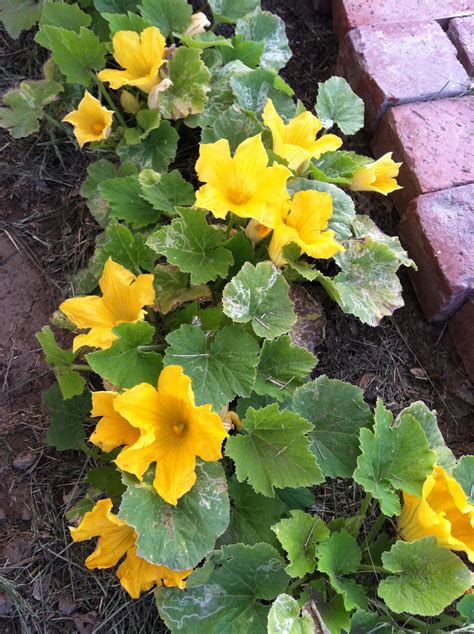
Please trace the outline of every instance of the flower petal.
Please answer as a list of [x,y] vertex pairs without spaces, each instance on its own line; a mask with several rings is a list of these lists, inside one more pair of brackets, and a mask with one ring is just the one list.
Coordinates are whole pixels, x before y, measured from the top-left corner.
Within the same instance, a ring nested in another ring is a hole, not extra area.
[[113,403],[119,395],[117,392],[101,391],[92,393],[92,416],[101,418],[89,440],[105,452],[109,452],[115,448],[124,445],[132,445],[138,440],[140,433],[138,429],[134,427],[114,409]]
[[114,317],[115,324],[122,322],[134,322],[143,318],[142,307],[146,304],[152,304],[154,300],[153,281],[153,275],[149,274],[136,276],[124,267],[109,258],[106,263],[100,280],[99,285],[103,293],[103,300],[106,305]]
[[114,323],[114,319],[113,315],[101,297],[95,296],[86,296],[84,297],[77,297],[68,299],[61,303],[59,308],[67,317],[71,321],[79,328],[103,327],[111,327]]
[[222,186],[225,182],[231,169],[232,161],[230,154],[230,149],[228,139],[221,139],[214,143],[200,145],[199,156],[196,166],[196,172],[200,181],[218,186]]

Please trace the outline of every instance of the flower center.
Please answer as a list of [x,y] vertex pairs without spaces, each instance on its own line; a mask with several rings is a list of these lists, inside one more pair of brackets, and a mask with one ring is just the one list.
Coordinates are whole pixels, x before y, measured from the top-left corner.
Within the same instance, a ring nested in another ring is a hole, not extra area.
[[173,426],[173,432],[178,436],[182,436],[182,435],[186,428],[186,424],[183,422],[179,422]]
[[93,125],[94,131],[96,131],[98,133],[102,133],[105,125],[97,123]]
[[229,194],[229,198],[231,199],[234,204],[236,204],[240,205],[246,203],[250,197],[250,196],[247,192],[240,190],[231,190]]

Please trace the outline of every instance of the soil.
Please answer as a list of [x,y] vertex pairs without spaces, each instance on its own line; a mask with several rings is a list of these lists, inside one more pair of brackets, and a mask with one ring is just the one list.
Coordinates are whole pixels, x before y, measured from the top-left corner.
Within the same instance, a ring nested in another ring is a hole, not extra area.
[[[68,278],[87,263],[97,229],[78,192],[90,154],[79,152],[69,134],[43,129],[38,135],[17,142],[0,130],[2,154],[0,225],[0,297],[2,301],[2,319],[0,323],[0,405],[2,441],[0,448],[0,470],[3,486],[0,495],[1,552],[4,566],[0,578],[0,628],[2,632],[164,632],[150,593],[133,603],[129,601],[112,573],[90,574],[82,565],[87,546],[70,548],[64,513],[81,494],[80,478],[84,470],[84,457],[70,452],[60,455],[45,445],[46,421],[41,408],[41,390],[52,382],[51,372],[45,367],[34,334],[47,322],[62,297],[68,294]],[[362,387],[370,404],[379,396],[395,413],[414,400],[422,400],[438,411],[438,419],[446,440],[456,454],[474,453],[473,415],[474,393],[455,351],[446,326],[425,322],[406,273],[401,274],[406,305],[376,328],[367,327],[339,310],[316,285],[307,288],[324,306],[327,319],[325,339],[316,349],[320,359],[316,373],[346,380]],[[307,0],[263,0],[262,5],[284,18],[294,56],[282,74],[309,109],[314,105],[317,82],[332,76],[338,48],[328,19],[315,15]],[[44,53],[34,46],[32,32],[13,42],[4,34],[0,36],[4,61],[2,91],[23,79],[39,76]],[[357,196],[357,209],[368,214],[388,233],[395,234],[398,218],[390,200],[362,193]],[[350,143],[350,148],[369,155],[368,140],[362,132]]]

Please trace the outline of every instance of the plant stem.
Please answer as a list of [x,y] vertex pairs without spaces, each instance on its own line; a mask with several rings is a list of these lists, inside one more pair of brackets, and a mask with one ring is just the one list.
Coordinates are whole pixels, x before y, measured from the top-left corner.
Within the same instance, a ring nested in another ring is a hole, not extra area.
[[43,113],[44,119],[54,127],[58,128],[64,132],[66,132],[67,128],[65,127],[50,115],[46,112],[44,110]]
[[235,217],[231,212],[230,215],[225,235],[226,240],[230,235],[235,222]]
[[374,573],[377,572],[387,574],[389,574],[389,571],[382,566],[380,566],[369,564],[359,564],[357,572],[370,572]]
[[91,369],[88,365],[80,364],[71,364],[70,367],[72,369],[80,371],[87,372],[91,371]]
[[161,351],[164,350],[165,346],[164,344],[152,344],[148,345],[141,345],[136,348],[140,352]]
[[371,493],[366,493],[366,494],[362,502],[359,510],[357,514],[360,518],[357,525],[354,526],[354,529],[357,528],[357,532],[359,532],[366,515],[368,509],[373,497]]
[[386,516],[382,513],[380,513],[380,514],[369,532],[366,539],[367,544],[370,545],[374,540],[374,539],[382,527],[386,519]]
[[102,82],[96,74],[92,73],[94,80],[99,88],[100,91],[107,103],[114,112],[120,124],[125,128],[127,127],[125,121],[113,100]]

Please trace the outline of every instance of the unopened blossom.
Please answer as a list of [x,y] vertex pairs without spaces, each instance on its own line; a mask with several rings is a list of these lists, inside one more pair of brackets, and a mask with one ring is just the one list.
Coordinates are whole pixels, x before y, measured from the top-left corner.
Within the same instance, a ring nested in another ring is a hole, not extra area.
[[113,116],[113,112],[101,105],[100,101],[94,97],[86,90],[84,96],[77,109],[71,112],[63,118],[63,121],[74,125],[74,134],[81,148],[83,147],[85,143],[104,140],[110,135]]
[[402,163],[393,161],[391,151],[375,161],[364,165],[355,171],[352,177],[352,180],[349,186],[352,191],[372,191],[386,195],[396,190],[401,189],[396,180]]

